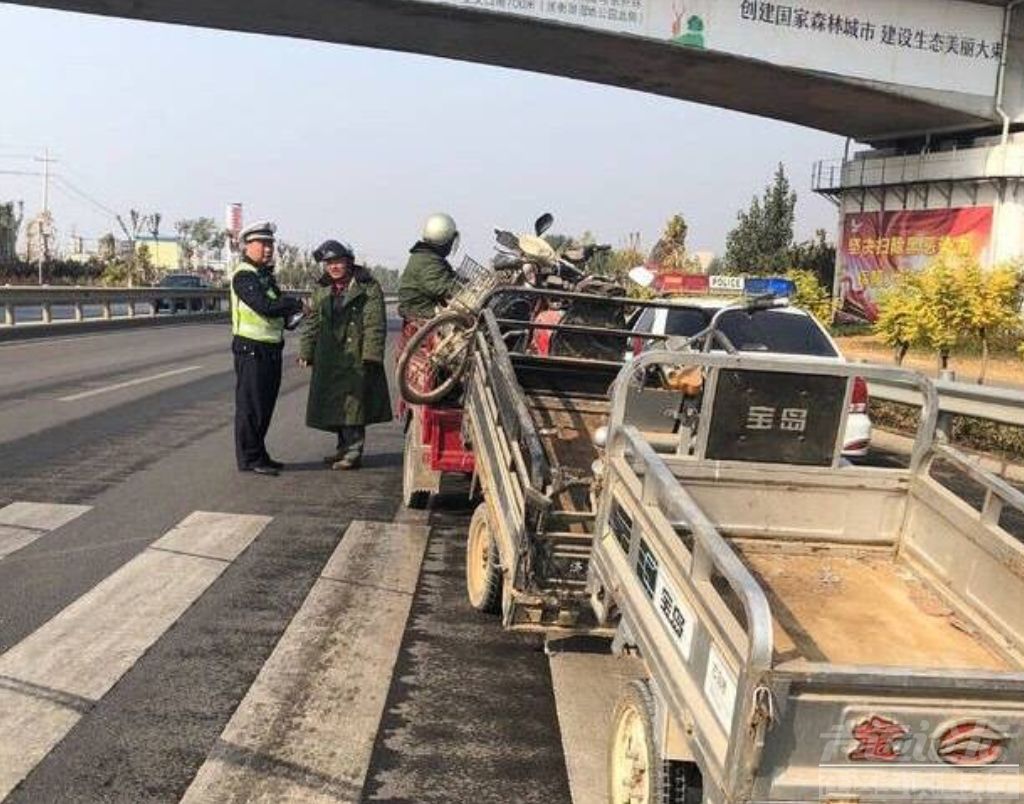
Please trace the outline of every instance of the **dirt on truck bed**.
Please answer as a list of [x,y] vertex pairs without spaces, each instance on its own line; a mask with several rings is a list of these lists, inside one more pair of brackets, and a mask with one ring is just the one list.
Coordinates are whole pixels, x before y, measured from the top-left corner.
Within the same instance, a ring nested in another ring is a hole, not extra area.
[[976,628],[958,616],[922,577],[906,564],[885,552],[854,554],[827,550],[811,553],[782,551],[768,543],[753,541],[734,544],[740,556],[767,593],[774,618],[775,662],[825,662],[834,664],[1006,671],[1014,667],[990,646]]

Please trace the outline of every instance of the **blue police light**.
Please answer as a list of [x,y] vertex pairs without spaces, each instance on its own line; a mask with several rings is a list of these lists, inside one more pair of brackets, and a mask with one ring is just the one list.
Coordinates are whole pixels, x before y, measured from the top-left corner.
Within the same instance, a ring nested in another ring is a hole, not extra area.
[[753,296],[769,295],[777,297],[791,297],[795,291],[795,285],[793,281],[779,277],[746,277],[744,284],[744,293]]

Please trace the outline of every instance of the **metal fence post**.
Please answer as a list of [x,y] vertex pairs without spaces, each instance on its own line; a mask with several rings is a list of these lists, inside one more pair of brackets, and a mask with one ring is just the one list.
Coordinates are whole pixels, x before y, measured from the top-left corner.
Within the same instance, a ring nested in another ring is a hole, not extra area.
[[[940,408],[938,415],[936,427],[936,433],[938,440],[947,443],[951,443],[952,427],[952,420],[953,414]],[[942,369],[939,373],[938,381],[948,381],[952,382],[956,381],[956,371],[948,369]]]
[[4,324],[8,326],[13,326],[16,320],[14,304],[8,303],[4,305]]
[[82,302],[79,301],[74,303],[74,319],[76,322],[80,322],[84,320],[84,310]]
[[42,317],[42,323],[47,324],[52,323],[52,308],[50,303],[45,302],[41,305]]

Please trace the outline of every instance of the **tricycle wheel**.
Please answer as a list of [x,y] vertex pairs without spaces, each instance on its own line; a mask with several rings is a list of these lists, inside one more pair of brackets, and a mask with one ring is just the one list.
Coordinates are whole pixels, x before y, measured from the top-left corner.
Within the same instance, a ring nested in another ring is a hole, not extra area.
[[486,504],[481,504],[476,508],[470,524],[466,550],[466,583],[469,602],[476,610],[486,613],[498,613],[502,594],[502,576],[499,557],[489,523]]
[[453,391],[469,366],[473,342],[474,318],[458,311],[451,310],[441,314],[428,322],[410,338],[397,363],[396,370],[400,393],[405,401],[411,404],[428,405],[438,403]]
[[417,488],[417,479],[420,473],[417,462],[422,461],[420,426],[415,415],[412,415],[406,432],[403,456],[403,501],[406,507],[416,510],[426,509],[429,505],[431,495],[429,491]]
[[666,761],[661,758],[656,741],[653,727],[655,715],[654,699],[648,681],[634,680],[626,685],[621,694],[612,719],[612,729],[608,763],[609,801],[613,804],[699,804],[703,797],[699,771],[696,765],[688,762]]

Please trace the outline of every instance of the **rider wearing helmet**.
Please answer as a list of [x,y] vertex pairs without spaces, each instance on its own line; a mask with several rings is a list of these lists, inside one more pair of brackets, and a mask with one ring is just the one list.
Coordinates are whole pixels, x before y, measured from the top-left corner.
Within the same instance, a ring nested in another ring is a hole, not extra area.
[[419,322],[433,317],[438,307],[446,303],[456,284],[455,272],[447,258],[457,248],[459,234],[455,221],[450,215],[439,213],[430,216],[425,223],[421,238],[410,250],[410,257],[401,278],[398,312],[406,322]]

